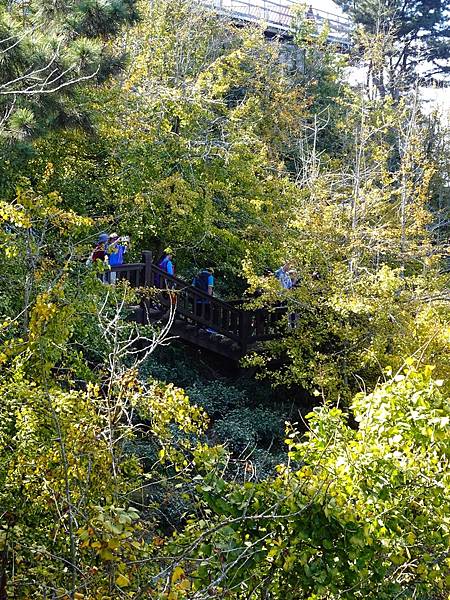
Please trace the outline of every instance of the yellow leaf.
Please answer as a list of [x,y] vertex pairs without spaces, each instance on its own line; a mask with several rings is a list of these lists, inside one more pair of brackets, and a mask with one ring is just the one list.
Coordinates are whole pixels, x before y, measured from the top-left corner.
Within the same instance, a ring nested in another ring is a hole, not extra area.
[[413,545],[415,541],[415,536],[413,532],[409,532],[407,536],[406,535],[406,540],[409,545]]
[[174,569],[172,576],[172,583],[174,583],[178,581],[184,574],[184,569],[178,566]]
[[190,582],[187,578],[185,579],[179,583],[178,588],[178,589],[183,590],[189,590],[191,586]]
[[117,585],[120,587],[125,587],[129,585],[130,584],[130,580],[129,579],[126,575],[120,574],[119,574],[115,581],[116,585]]

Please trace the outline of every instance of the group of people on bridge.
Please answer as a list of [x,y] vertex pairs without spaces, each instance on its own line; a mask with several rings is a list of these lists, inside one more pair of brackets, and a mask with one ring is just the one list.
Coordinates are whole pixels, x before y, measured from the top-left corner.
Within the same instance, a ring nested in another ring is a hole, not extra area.
[[[101,233],[87,262],[88,265],[92,264],[99,261],[108,266],[108,270],[104,274],[102,279],[104,283],[114,284],[116,281],[116,273],[111,271],[111,267],[122,265],[129,246],[130,238],[127,236],[120,236],[116,233],[109,234],[105,233]],[[273,273],[283,289],[290,290],[297,286],[298,280],[297,272],[292,267],[291,261],[286,261],[282,266]],[[213,296],[215,283],[214,270],[211,266],[199,271],[192,281],[192,286],[203,291],[208,295]],[[157,265],[159,268],[170,276],[175,276],[174,253],[171,247],[167,247]],[[167,282],[161,277],[156,280],[158,287],[163,288],[171,287]]]
[[[114,284],[116,281],[117,274],[110,268],[124,264],[124,257],[128,250],[130,240],[129,236],[120,236],[116,233],[109,234],[105,233],[101,233],[86,263],[89,266],[99,261],[107,267],[106,271],[102,277],[102,282],[110,284]],[[197,288],[212,296],[214,288],[214,268],[208,267],[199,271],[192,281],[192,286]],[[163,255],[158,263],[158,267],[170,276],[175,276],[175,269],[173,257],[173,250],[169,247],[164,250]],[[161,277],[156,280],[159,288],[164,288],[171,286]]]
[[87,261],[87,265],[95,264],[96,260],[102,262],[108,269],[103,275],[102,279],[104,283],[109,283],[114,284],[116,281],[116,273],[110,270],[110,267],[118,266],[124,263],[124,257],[128,250],[129,242],[129,236],[120,236],[116,233],[109,234],[105,233],[101,233]]

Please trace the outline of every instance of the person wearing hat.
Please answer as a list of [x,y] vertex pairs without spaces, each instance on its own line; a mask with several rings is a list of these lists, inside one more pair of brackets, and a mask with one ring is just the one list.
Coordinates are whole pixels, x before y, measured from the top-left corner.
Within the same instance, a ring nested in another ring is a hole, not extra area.
[[164,250],[164,252],[163,256],[158,266],[162,269],[168,274],[173,276],[174,274],[173,254],[173,250],[169,247]]
[[[127,246],[123,242],[123,238],[119,238],[118,233],[112,233],[109,237],[107,251],[110,266],[117,266],[123,264],[124,260],[124,255],[127,251]],[[110,272],[109,282],[113,284],[116,282],[116,272]]]
[[[175,270],[173,260],[173,250],[168,246],[164,251],[163,255],[161,259],[158,264],[158,267],[168,274],[172,276],[175,274]],[[158,275],[155,279],[156,286],[160,288],[164,288],[167,287],[167,281]]]
[[99,235],[98,240],[91,254],[90,260],[93,264],[98,260],[104,262],[106,257],[107,244],[109,237],[107,233],[103,233]]

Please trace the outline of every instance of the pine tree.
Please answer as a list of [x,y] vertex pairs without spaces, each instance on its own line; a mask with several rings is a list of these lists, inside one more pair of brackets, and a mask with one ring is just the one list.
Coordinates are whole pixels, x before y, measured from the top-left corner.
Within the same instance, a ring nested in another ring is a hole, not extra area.
[[375,84],[381,96],[390,95],[396,99],[412,86],[418,77],[426,81],[436,75],[450,72],[448,61],[450,57],[450,30],[448,23],[449,0],[337,0],[338,4],[344,9],[369,37],[362,36],[362,46],[378,48],[379,65],[371,65]]
[[76,85],[91,79],[105,78],[118,63],[118,57],[111,54],[106,43],[109,37],[115,34],[123,23],[137,19],[136,0],[108,0],[101,2],[95,0],[59,2],[37,0],[14,2],[0,0],[0,135],[15,138],[23,137],[40,125],[47,125],[51,122],[64,122],[69,118],[80,117],[79,111],[65,102]]

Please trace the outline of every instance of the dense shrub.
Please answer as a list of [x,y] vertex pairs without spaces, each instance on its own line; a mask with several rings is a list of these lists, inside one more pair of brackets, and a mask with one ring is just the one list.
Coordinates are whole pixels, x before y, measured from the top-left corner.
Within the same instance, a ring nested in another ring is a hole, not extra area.
[[227,382],[217,381],[212,381],[207,383],[197,383],[193,386],[188,388],[186,391],[192,403],[203,407],[211,418],[217,418],[222,417],[231,410],[241,407],[246,401],[246,396],[245,392],[232,385],[227,384]]
[[196,383],[200,380],[200,375],[198,371],[187,358],[187,352],[185,347],[173,344],[169,347],[160,348],[140,367],[140,376],[145,379],[151,378],[160,381],[172,382],[176,385],[186,389]]
[[232,451],[236,453],[242,452],[259,444],[267,448],[275,444],[280,440],[283,433],[283,418],[281,414],[265,408],[256,407],[252,408],[248,407],[244,407],[232,411],[224,418],[220,420],[215,424],[211,433],[214,438],[221,443],[227,444]]

